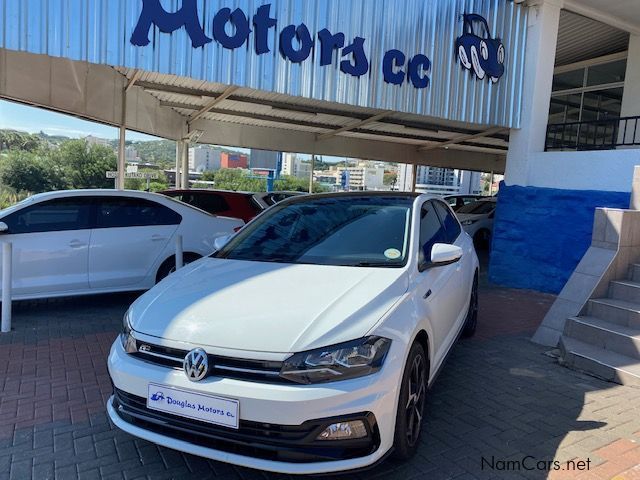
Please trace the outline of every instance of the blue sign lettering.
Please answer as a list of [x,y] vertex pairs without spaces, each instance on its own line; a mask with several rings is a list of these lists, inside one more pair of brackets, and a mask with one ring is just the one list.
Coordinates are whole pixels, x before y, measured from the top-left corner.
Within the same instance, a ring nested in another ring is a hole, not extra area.
[[[213,35],[216,41],[220,43],[224,48],[231,49],[235,49],[241,47],[248,38],[250,31],[249,22],[244,12],[238,8],[232,12],[230,8],[222,8],[215,16],[213,22]],[[235,30],[233,36],[228,35],[225,28],[228,21],[234,26]]]
[[[270,32],[278,23],[277,19],[271,17],[271,4],[261,5],[251,19],[242,9],[220,8],[214,16],[211,24],[212,39],[205,32],[206,24],[201,24],[197,9],[197,0],[183,0],[181,8],[172,13],[165,11],[159,0],[142,0],[144,6],[131,38],[131,44],[144,47],[149,44],[149,32],[153,24],[163,33],[172,33],[184,26],[194,48],[202,47],[214,39],[224,48],[233,50],[242,47],[248,41],[253,29],[255,54],[260,55],[271,52],[269,45]],[[495,83],[504,73],[504,47],[499,39],[481,38],[474,34],[473,23],[483,23],[485,32],[489,32],[486,20],[478,15],[464,15],[464,34],[456,40],[457,57],[464,68],[472,70],[478,78],[488,77]],[[332,65],[337,51],[340,72],[359,78],[370,71],[370,63],[365,47],[366,38],[356,36],[351,43],[345,46],[346,41],[345,34],[341,32],[333,33],[326,28],[317,32],[320,66]],[[408,60],[406,53],[392,48],[383,55],[382,64],[383,79],[386,83],[400,86],[407,82],[419,89],[427,88],[430,83],[431,60],[423,54],[417,53]],[[305,24],[287,25],[279,32],[279,50],[283,58],[295,63],[301,63],[308,59],[316,47],[315,38]]]
[[143,8],[139,19],[131,38],[131,44],[138,46],[145,46],[150,43],[149,36],[149,31],[153,23],[162,32],[167,33],[171,33],[180,28],[185,27],[194,48],[199,48],[212,41],[212,39],[206,36],[200,24],[197,9],[197,0],[183,0],[181,8],[174,13],[170,13],[164,10],[160,3],[160,0],[143,0]]

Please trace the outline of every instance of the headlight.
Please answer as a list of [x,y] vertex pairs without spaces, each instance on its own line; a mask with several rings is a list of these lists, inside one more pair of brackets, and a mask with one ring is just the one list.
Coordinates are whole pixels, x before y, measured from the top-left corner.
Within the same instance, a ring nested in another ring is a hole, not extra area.
[[128,353],[137,353],[137,348],[136,341],[132,334],[132,330],[130,326],[130,311],[128,310],[125,314],[123,320],[123,328],[122,332],[120,336],[123,348]]
[[285,361],[279,376],[297,383],[306,384],[318,383],[343,380],[368,375],[379,371],[383,364],[390,347],[391,340],[381,337],[372,336],[336,345],[294,354]]
[[464,226],[468,226],[473,224],[478,220],[467,220],[460,223],[462,224],[460,225]]

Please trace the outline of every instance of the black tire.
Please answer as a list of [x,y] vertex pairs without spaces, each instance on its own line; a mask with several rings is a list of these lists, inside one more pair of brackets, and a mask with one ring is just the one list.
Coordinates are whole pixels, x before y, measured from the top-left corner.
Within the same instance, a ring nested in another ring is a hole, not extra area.
[[466,338],[472,337],[475,334],[477,326],[478,310],[478,274],[476,273],[474,277],[467,316],[465,322],[462,333],[462,336]]
[[478,249],[488,249],[490,245],[491,241],[491,232],[486,229],[482,229],[475,233],[473,240],[474,240],[474,246]]
[[[174,272],[176,268],[175,256],[167,258],[159,268],[156,277],[156,283],[158,283],[165,278],[170,274]],[[183,264],[186,265],[202,257],[198,254],[192,253],[183,253]]]
[[400,392],[395,427],[393,456],[398,460],[406,460],[413,456],[418,448],[421,431],[427,388],[429,364],[424,348],[416,341],[411,348],[404,371]]

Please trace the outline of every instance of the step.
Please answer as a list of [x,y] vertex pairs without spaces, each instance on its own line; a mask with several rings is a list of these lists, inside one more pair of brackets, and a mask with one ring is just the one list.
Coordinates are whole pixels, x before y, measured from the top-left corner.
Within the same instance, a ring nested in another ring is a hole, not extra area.
[[624,385],[633,385],[640,386],[640,363],[635,359],[606,350],[598,348],[589,344],[563,335],[560,340],[561,358],[561,362],[568,367],[579,370],[602,379]]
[[636,329],[610,322],[599,318],[589,317],[573,317],[568,319],[565,325],[564,334],[569,337],[592,345],[607,350],[636,359],[640,364],[640,328]]
[[622,280],[620,281],[614,281],[610,282],[609,291],[609,297],[611,298],[640,304],[640,283],[627,280]]
[[640,282],[640,264],[632,264],[630,268],[630,277],[633,282]]
[[600,318],[610,322],[633,328],[640,328],[640,304],[616,299],[606,298],[601,298],[597,299],[589,299],[587,309],[588,316],[593,317]]

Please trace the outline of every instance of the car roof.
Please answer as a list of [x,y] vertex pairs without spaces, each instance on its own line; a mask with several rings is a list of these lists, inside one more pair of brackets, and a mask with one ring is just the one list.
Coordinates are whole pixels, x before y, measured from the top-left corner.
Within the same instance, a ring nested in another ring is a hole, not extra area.
[[78,196],[121,196],[145,198],[162,198],[163,196],[159,194],[150,192],[135,190],[98,189],[77,189],[73,190],[60,190],[35,194],[31,198],[35,201],[40,201],[49,199]]
[[214,194],[226,194],[246,196],[251,196],[255,194],[251,192],[216,189],[197,189],[170,189],[161,191],[162,194],[181,193],[191,193]]

